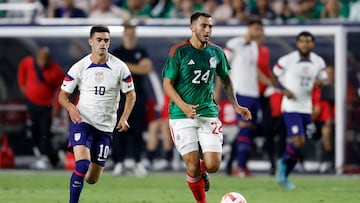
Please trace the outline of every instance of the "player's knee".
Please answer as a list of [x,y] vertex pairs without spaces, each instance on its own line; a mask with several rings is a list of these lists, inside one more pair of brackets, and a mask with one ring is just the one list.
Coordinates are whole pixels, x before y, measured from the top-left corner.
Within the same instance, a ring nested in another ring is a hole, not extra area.
[[211,162],[207,162],[205,166],[207,172],[212,173],[214,173],[218,171],[220,167],[221,161],[213,160]]
[[98,178],[96,177],[86,177],[85,179],[88,184],[95,184],[98,180]]
[[76,161],[75,165],[75,169],[78,173],[86,175],[84,174],[86,174],[88,170],[90,165],[90,161],[85,159],[81,160]]
[[214,173],[218,171],[220,167],[216,165],[212,166],[208,168],[207,167],[207,172],[212,173]]
[[295,147],[299,148],[303,148],[306,142],[305,136],[304,135],[302,136],[297,136],[292,139],[294,140],[292,140],[295,146]]
[[193,175],[199,173],[200,171],[200,167],[196,166],[196,164],[187,164],[187,171],[191,174]]

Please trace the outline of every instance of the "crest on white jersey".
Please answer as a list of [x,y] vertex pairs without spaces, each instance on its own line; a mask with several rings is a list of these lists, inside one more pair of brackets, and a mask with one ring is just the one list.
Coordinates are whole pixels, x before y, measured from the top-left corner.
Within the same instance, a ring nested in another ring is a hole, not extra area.
[[215,57],[211,57],[209,60],[210,68],[216,68],[216,58]]
[[309,71],[310,73],[309,68],[311,67],[306,66],[305,67],[304,66],[302,71],[305,75],[309,75]]
[[299,127],[296,125],[295,125],[291,127],[291,130],[293,134],[298,134],[299,130]]
[[195,63],[192,58],[187,64],[188,65],[194,65]]
[[79,141],[81,137],[81,133],[75,133],[74,135],[74,139],[75,141]]
[[95,82],[99,84],[99,83],[103,82],[104,78],[104,73],[101,71],[96,71],[95,74]]

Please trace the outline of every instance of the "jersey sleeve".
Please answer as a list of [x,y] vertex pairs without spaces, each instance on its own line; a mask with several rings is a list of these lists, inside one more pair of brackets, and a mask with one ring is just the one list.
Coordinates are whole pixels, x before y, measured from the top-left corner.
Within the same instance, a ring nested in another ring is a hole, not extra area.
[[217,75],[222,78],[227,76],[229,74],[229,70],[231,69],[230,65],[226,57],[224,52],[222,52],[219,54],[220,62],[219,61],[218,66],[216,70]]
[[122,70],[121,75],[121,91],[124,93],[126,93],[134,89],[133,77],[132,76],[130,71],[127,67],[126,65]]
[[323,59],[321,58],[319,58],[319,63],[318,61],[320,69],[318,76],[317,74],[317,79],[324,80],[326,80],[328,78],[327,73],[325,67],[326,69],[326,65]]
[[73,93],[74,90],[78,84],[78,82],[80,79],[80,72],[79,74],[80,68],[76,68],[78,67],[75,65],[71,67],[65,76],[62,83],[61,88],[63,90],[68,93]]
[[286,59],[285,57],[281,57],[274,66],[273,69],[273,71],[274,75],[278,77],[282,75],[285,71],[286,63]]
[[223,50],[226,57],[229,62],[232,61],[233,55],[233,53],[234,47],[233,47],[235,43],[235,41],[234,43],[235,39],[230,39],[226,44],[224,49]]
[[167,78],[173,81],[176,80],[177,76],[179,72],[180,63],[179,60],[179,53],[177,50],[171,57],[170,53],[167,57],[166,62],[163,68],[162,75],[163,78]]

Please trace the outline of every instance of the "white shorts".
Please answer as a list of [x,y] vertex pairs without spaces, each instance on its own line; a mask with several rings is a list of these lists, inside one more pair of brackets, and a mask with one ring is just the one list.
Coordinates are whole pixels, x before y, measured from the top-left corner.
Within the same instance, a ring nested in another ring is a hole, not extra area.
[[192,151],[199,151],[199,143],[203,152],[217,152],[222,153],[223,136],[222,129],[222,123],[218,118],[198,117],[194,119],[185,118],[183,119],[169,119],[169,123],[171,132],[172,139],[175,146],[181,155],[187,154]]

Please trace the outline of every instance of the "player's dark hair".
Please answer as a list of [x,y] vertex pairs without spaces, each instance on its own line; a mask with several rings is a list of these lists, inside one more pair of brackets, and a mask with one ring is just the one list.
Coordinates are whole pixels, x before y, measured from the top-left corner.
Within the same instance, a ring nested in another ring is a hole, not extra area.
[[195,21],[200,17],[203,16],[201,17],[211,18],[211,15],[209,13],[203,12],[196,12],[194,13],[193,13],[190,19],[190,24],[191,24]]
[[91,28],[90,33],[90,38],[93,38],[91,37],[95,34],[93,33],[100,32],[105,32],[110,33],[110,31],[108,27],[104,25],[98,24],[100,25],[95,25]]
[[255,24],[260,25],[262,26],[263,24],[262,19],[256,16],[251,16],[247,19],[246,24],[248,26],[250,26]]
[[311,33],[307,31],[302,31],[304,32],[299,33],[296,38],[296,41],[298,41],[300,37],[304,36],[305,37],[310,37],[314,43],[315,41],[315,37]]

